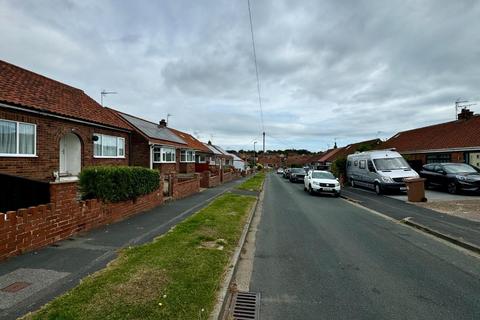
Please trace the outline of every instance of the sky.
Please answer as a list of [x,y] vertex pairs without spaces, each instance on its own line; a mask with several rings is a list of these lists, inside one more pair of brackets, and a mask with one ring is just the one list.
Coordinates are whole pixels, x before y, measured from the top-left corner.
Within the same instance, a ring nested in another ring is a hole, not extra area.
[[119,92],[105,97],[105,105],[155,122],[171,114],[168,125],[192,134],[203,141],[209,140],[228,149],[252,149],[255,140],[261,148],[261,132],[266,131],[266,149],[304,148],[313,151],[326,150],[336,142],[340,146],[375,138],[386,139],[401,131],[456,119],[454,103],[459,98],[477,103],[471,109],[480,113],[480,2],[473,0],[392,0],[388,1],[328,0],[295,1],[281,0],[251,0],[251,5],[263,109],[263,127],[258,100],[247,0],[199,0],[195,1],[113,0],[0,0],[0,59],[79,88],[99,102],[102,89]]

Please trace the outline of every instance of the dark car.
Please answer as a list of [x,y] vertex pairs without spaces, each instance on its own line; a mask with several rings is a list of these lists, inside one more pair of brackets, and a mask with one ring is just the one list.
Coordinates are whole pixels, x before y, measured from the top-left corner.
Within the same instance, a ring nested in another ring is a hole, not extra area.
[[302,181],[303,183],[306,172],[303,168],[292,168],[290,172],[289,177],[290,182],[295,182]]
[[290,175],[290,172],[291,168],[285,168],[283,174],[283,178],[288,179],[289,179]]
[[422,169],[419,173],[421,177],[426,178],[426,187],[432,187],[436,186],[444,188],[450,193],[454,194],[460,191],[472,191],[476,192],[480,191],[480,173],[478,169],[468,164],[462,163],[436,163],[434,164],[430,164],[424,165]]

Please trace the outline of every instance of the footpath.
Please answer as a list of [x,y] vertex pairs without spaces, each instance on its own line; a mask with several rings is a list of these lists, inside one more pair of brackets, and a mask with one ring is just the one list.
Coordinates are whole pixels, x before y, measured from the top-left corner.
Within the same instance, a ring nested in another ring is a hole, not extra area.
[[389,217],[448,241],[472,251],[480,253],[480,222],[473,221],[441,213],[396,199],[385,196],[379,196],[372,192],[362,189],[347,187],[342,190],[342,196],[348,200],[355,202],[369,209],[376,211]]
[[103,268],[117,256],[117,251],[121,248],[150,242],[156,237],[163,234],[178,223],[206,206],[217,197],[232,189],[245,179],[239,179],[201,192],[186,198],[166,203],[149,211],[132,217],[114,224],[104,226],[75,236],[42,249],[34,251],[0,262],[0,288],[4,288],[0,293],[0,319],[9,319],[16,318],[37,309],[57,296],[76,286],[82,278]]

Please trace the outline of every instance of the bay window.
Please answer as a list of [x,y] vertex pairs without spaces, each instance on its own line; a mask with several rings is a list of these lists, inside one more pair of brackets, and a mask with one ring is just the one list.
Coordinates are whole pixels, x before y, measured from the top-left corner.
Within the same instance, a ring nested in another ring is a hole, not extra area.
[[0,120],[0,156],[23,156],[27,157],[36,155],[36,125],[34,124],[4,120]]
[[153,162],[156,163],[175,163],[175,148],[165,147],[155,146],[153,149]]
[[95,137],[94,142],[94,157],[99,158],[125,158],[125,138],[101,134],[94,134]]
[[196,155],[196,162],[199,163],[206,163],[207,160],[205,155]]
[[180,159],[181,162],[186,162],[190,163],[191,162],[195,162],[195,151],[191,150],[181,150],[181,154]]

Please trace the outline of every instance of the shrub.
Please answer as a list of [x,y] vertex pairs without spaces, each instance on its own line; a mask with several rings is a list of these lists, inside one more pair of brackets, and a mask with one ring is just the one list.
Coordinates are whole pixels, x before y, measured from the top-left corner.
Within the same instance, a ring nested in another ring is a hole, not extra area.
[[84,169],[79,176],[79,182],[80,190],[84,199],[97,198],[107,202],[116,202],[133,199],[152,192],[159,188],[160,183],[158,171],[140,167],[116,166],[92,166]]
[[346,163],[347,159],[344,157],[340,158],[339,158],[334,161],[331,166],[331,171],[335,176],[340,178],[341,176],[345,177],[346,173]]

